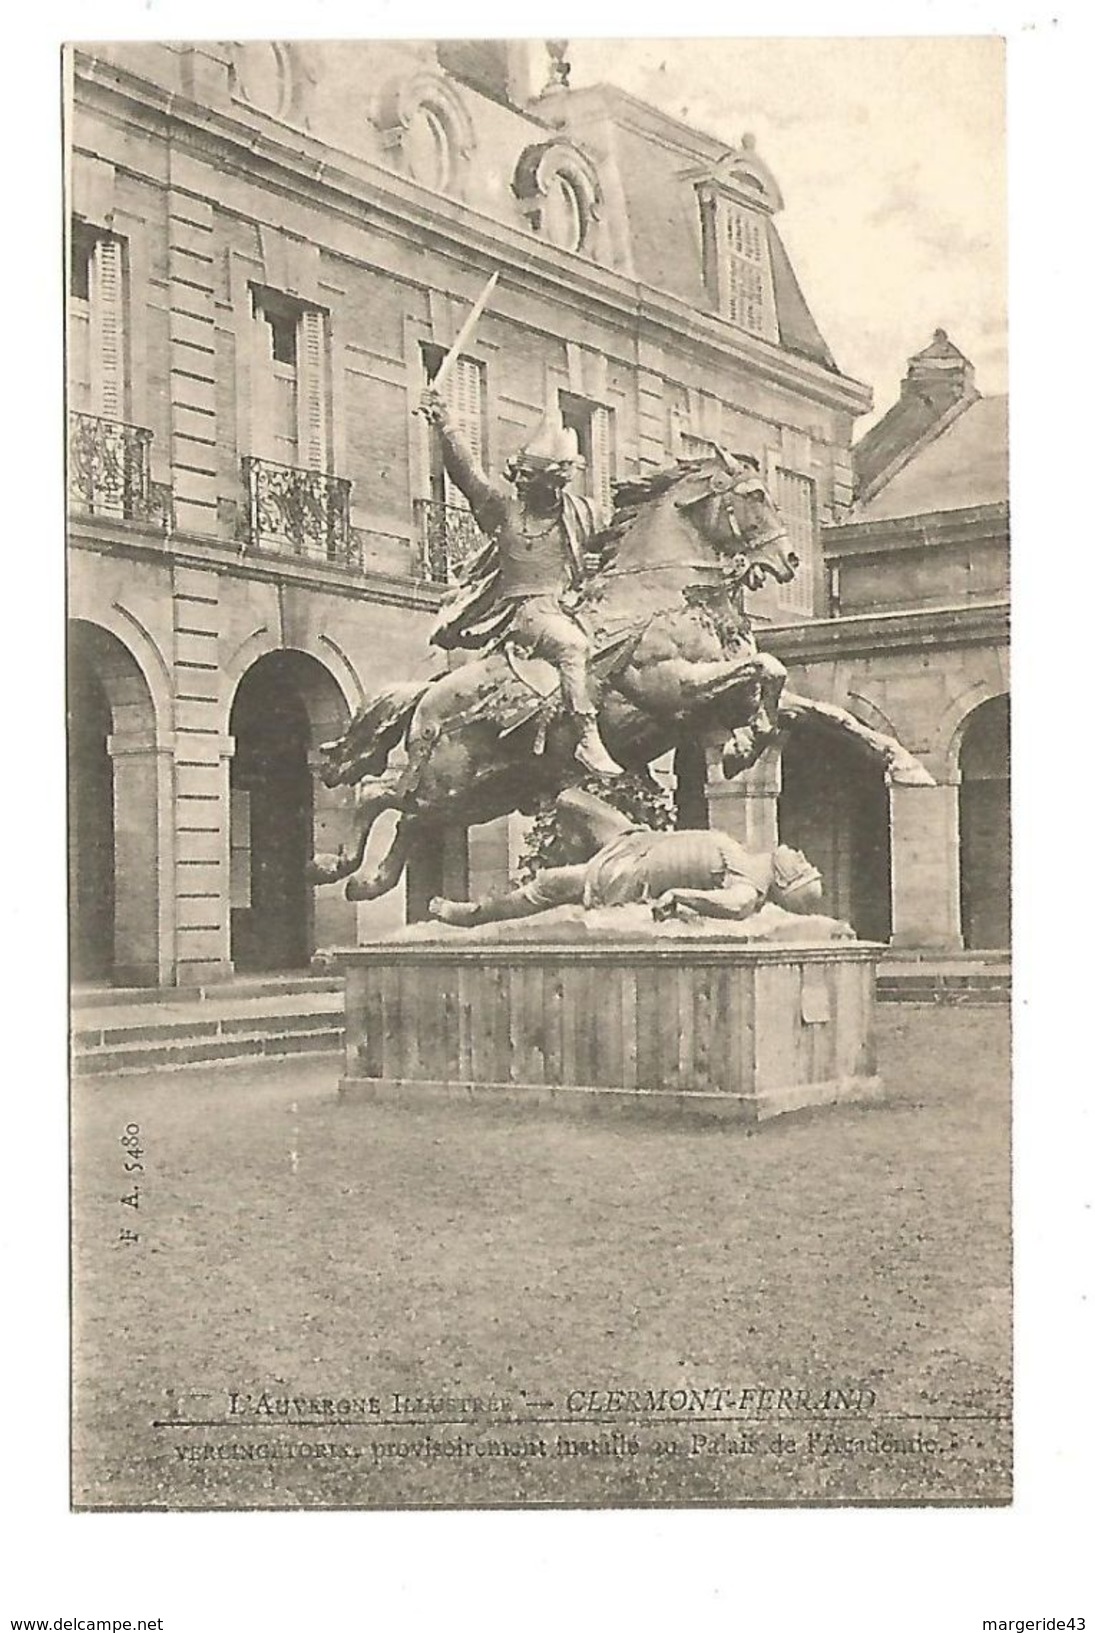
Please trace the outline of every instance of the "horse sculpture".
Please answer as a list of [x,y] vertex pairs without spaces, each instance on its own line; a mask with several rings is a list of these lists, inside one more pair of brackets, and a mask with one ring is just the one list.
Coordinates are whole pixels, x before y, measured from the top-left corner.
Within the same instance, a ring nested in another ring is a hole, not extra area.
[[[768,577],[787,584],[799,564],[754,461],[713,447],[709,458],[683,460],[665,471],[617,484],[614,521],[593,543],[598,560],[575,611],[594,641],[600,729],[611,754],[625,769],[643,774],[651,761],[685,740],[704,744],[711,765],[728,778],[749,767],[790,721],[812,712],[828,727],[850,733],[905,780],[932,780],[894,739],[869,731],[842,710],[783,695],[786,671],[774,657],[758,650],[743,603],[744,591],[758,589]],[[549,664],[506,647],[429,680],[392,686],[364,706],[341,739],[324,746],[321,774],[328,786],[357,784],[361,828],[355,848],[313,860],[310,877],[315,884],[345,880],[349,900],[372,900],[396,886],[414,846],[448,824],[480,823],[516,810],[532,812],[583,776],[573,757],[577,728],[558,706],[557,678]],[[374,868],[362,872],[373,822],[388,808],[401,813],[390,846]],[[389,757],[402,740],[406,763],[388,768]]]

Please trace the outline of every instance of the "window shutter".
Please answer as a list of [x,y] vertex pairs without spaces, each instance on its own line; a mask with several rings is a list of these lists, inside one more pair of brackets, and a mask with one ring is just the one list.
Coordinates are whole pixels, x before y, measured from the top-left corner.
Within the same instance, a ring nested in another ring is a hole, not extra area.
[[815,485],[812,479],[784,468],[776,468],[774,497],[787,531],[790,546],[799,557],[799,565],[791,582],[778,587],[777,598],[780,606],[786,611],[811,614],[814,606],[814,580],[817,557],[817,533]]
[[[480,466],[484,466],[483,368],[478,362],[462,357],[457,360],[450,379],[448,395],[450,412],[455,426]],[[467,501],[446,475],[446,503],[467,509]]]
[[91,266],[90,291],[90,378],[92,411],[106,419],[125,421],[125,339],[124,332],[122,243],[116,238],[100,238],[96,243]]
[[732,207],[727,216],[728,275],[727,280],[727,315],[731,323],[754,334],[764,334],[767,328],[764,283],[765,241],[761,221],[745,211]]
[[594,506],[595,524],[598,528],[607,526],[612,517],[612,434],[611,411],[602,406],[592,408],[590,419],[591,473],[588,493]]
[[328,463],[327,400],[327,358],[325,313],[312,309],[305,309],[300,316],[297,340],[297,377],[298,451],[300,463],[306,469],[326,471]]

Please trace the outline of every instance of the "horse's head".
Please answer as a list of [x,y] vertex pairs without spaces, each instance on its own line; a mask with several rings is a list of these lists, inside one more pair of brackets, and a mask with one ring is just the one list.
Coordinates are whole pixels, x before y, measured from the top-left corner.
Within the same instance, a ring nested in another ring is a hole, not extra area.
[[682,475],[674,485],[673,498],[678,510],[686,514],[702,537],[720,556],[741,557],[744,563],[738,580],[746,589],[757,590],[768,575],[785,584],[791,580],[798,565],[798,556],[788,547],[786,529],[760,473],[758,463],[748,455],[730,455],[713,443],[710,457],[681,463]]

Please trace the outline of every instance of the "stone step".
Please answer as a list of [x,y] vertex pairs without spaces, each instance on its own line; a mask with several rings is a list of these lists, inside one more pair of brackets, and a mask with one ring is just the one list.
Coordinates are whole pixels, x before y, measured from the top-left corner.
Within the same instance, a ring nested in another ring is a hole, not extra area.
[[191,1005],[206,1000],[216,1002],[342,991],[342,977],[335,975],[300,972],[285,975],[235,976],[224,982],[199,986],[162,988],[152,987],[130,988],[81,984],[73,987],[71,997],[73,1012],[91,1009],[154,1004]]
[[250,989],[217,989],[215,996],[182,1004],[174,1002],[82,1008],[73,1012],[72,1042],[73,1074],[80,1076],[256,1058],[305,1052],[336,1052],[342,1047],[344,998],[340,984],[328,984],[297,993],[280,988],[263,996]]
[[292,1029],[219,1031],[207,1034],[192,1028],[158,1040],[122,1036],[93,1047],[73,1045],[73,1074],[78,1077],[175,1068],[213,1063],[224,1064],[300,1054],[340,1054],[345,1044],[341,1016],[308,1017],[313,1024]]
[[992,972],[957,973],[953,972],[890,972],[883,965],[876,979],[876,997],[879,1003],[900,1003],[965,1005],[1007,1004],[1011,999],[1011,982],[1010,967]]

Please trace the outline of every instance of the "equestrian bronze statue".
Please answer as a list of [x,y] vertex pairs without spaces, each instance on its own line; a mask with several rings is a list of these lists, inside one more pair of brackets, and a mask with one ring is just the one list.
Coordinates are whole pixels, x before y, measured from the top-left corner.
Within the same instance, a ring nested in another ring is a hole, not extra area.
[[[487,560],[471,570],[465,594],[443,611],[439,633],[473,626],[487,637],[483,656],[426,681],[393,685],[366,703],[341,739],[325,747],[322,774],[328,786],[357,785],[360,832],[354,847],[314,859],[311,876],[316,884],[344,880],[350,900],[375,899],[398,883],[412,848],[449,826],[480,823],[517,810],[533,812],[586,775],[575,751],[593,746],[582,704],[587,695],[597,709],[598,739],[616,766],[638,773],[684,741],[703,744],[713,771],[731,777],[751,766],[789,723],[808,715],[879,757],[894,780],[932,781],[896,740],[871,731],[838,708],[784,695],[785,668],[758,648],[742,600],[770,578],[787,584],[799,565],[755,461],[711,446],[708,453],[617,484],[612,524],[583,545],[596,567],[572,592],[565,613],[583,635],[581,683],[577,682],[578,641],[565,660],[542,615],[530,622],[523,596],[496,597],[507,544],[497,536],[518,512],[496,501],[497,528],[487,544]],[[390,846],[374,866],[365,867],[370,832],[379,814],[391,808],[401,813]],[[402,765],[387,764],[398,744],[406,749]],[[569,690],[560,674],[570,665]]]

